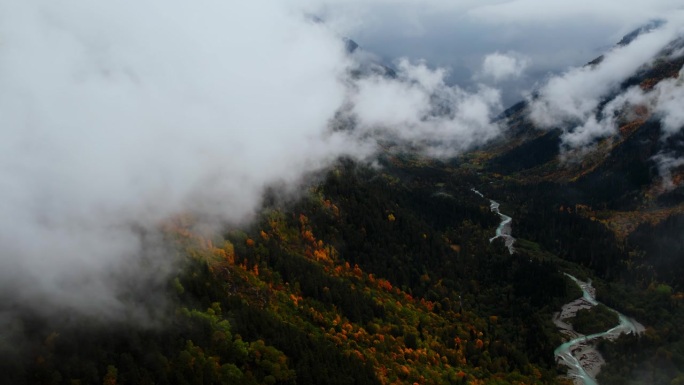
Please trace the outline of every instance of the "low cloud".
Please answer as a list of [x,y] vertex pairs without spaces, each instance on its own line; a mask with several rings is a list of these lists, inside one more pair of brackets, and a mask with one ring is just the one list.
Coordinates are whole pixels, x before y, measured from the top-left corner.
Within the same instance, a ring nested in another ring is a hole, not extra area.
[[684,127],[684,112],[682,108],[684,105],[684,68],[680,70],[677,78],[660,82],[648,96],[644,95],[644,99],[648,100],[652,104],[655,114],[661,118],[662,127],[666,136],[681,132]]
[[535,98],[531,102],[531,117],[539,126],[549,128],[570,125],[587,121],[592,116],[596,115],[600,103],[607,97],[618,90],[621,83],[643,66],[648,64],[665,46],[679,36],[682,23],[681,15],[672,19],[666,25],[651,32],[643,34],[627,45],[617,47],[605,54],[600,63],[571,69],[559,76],[553,77],[546,81],[538,91]]
[[476,79],[490,79],[496,82],[517,78],[521,76],[530,63],[530,60],[522,55],[510,52],[506,53],[495,52],[484,57],[481,71],[477,74]]
[[[8,309],[27,308],[44,315],[65,312],[107,319],[147,319],[155,316],[130,306],[131,302],[164,300],[154,294],[177,265],[156,230],[161,222],[178,213],[191,212],[211,223],[244,223],[254,215],[266,187],[276,184],[293,190],[310,173],[322,170],[343,155],[362,160],[371,159],[380,141],[419,149],[431,155],[450,156],[498,135],[500,128],[489,121],[501,108],[499,91],[483,86],[473,92],[445,85],[446,70],[430,68],[424,63],[399,62],[396,79],[378,74],[353,75],[360,64],[346,52],[343,39],[326,25],[312,21],[304,2],[287,4],[255,1],[236,6],[217,0],[195,3],[178,0],[143,0],[130,4],[7,0],[0,4],[0,189],[0,282],[1,318],[7,319]],[[330,124],[343,115],[353,124],[336,129]]]
[[130,6],[69,1],[58,4],[48,1],[4,1],[0,13],[0,124],[0,189],[4,198],[0,200],[0,296],[4,310],[24,306],[50,315],[59,309],[100,318],[145,320],[153,316],[129,305],[142,293],[154,294],[176,264],[155,230],[161,221],[180,212],[191,211],[202,217],[236,223],[248,219],[260,201],[261,193],[268,183],[295,183],[307,173],[329,164],[340,154],[356,153],[342,135],[332,135],[323,129],[345,97],[345,87],[338,80],[347,70],[343,44],[322,27],[290,15],[285,7],[249,5],[239,15],[221,1],[208,1],[201,6],[173,0],[168,2],[145,0]]
[[[634,86],[621,91],[620,85],[639,70],[648,67],[656,56],[673,41],[684,36],[682,12],[670,16],[665,25],[638,37],[628,45],[614,48],[598,63],[570,70],[560,76],[549,79],[530,101],[530,117],[538,126],[546,128],[562,128],[564,132],[561,137],[563,149],[574,154],[585,154],[599,140],[617,135],[620,125],[639,119],[651,118],[660,120],[662,141],[684,129],[684,115],[681,108],[684,103],[683,68],[676,78],[662,80],[651,89]],[[665,187],[672,188],[671,170],[684,164],[684,160],[678,158],[673,151],[659,154],[653,158],[657,165]],[[669,60],[682,55],[681,49],[670,54]]]
[[320,15],[347,36],[352,36],[363,46],[389,60],[398,57],[407,57],[411,60],[426,59],[431,65],[451,68],[448,81],[467,89],[476,88],[478,82],[485,81],[492,85],[493,79],[477,79],[481,64],[486,56],[496,51],[503,53],[514,51],[531,60],[521,80],[509,79],[502,90],[503,104],[512,105],[520,100],[523,93],[531,88],[530,82],[542,81],[551,74],[558,74],[570,66],[582,65],[605,51],[628,32],[653,20],[663,19],[683,8],[680,0],[639,0],[575,1],[559,1],[550,6],[542,0],[502,0],[460,1],[438,0],[417,1],[411,0],[309,0],[310,12]]
[[447,71],[443,69],[430,69],[423,63],[414,64],[403,58],[398,64],[397,80],[379,76],[371,77],[359,80],[354,86],[351,96],[354,106],[353,112],[359,121],[358,131],[362,137],[370,136],[381,140],[391,140],[425,152],[434,156],[452,156],[472,147],[484,143],[500,134],[502,127],[492,122],[492,117],[502,109],[500,91],[481,85],[476,92],[468,92],[456,86],[448,86],[445,81]]
[[[0,169],[0,301],[0,320],[11,320],[12,309],[28,309],[48,316],[60,313],[79,314],[108,320],[134,319],[142,323],[156,316],[130,303],[163,303],[162,284],[178,265],[157,230],[160,223],[177,214],[190,212],[208,223],[244,224],[254,216],[264,191],[274,184],[292,192],[312,173],[325,169],[342,155],[369,162],[378,151],[380,143],[444,158],[488,142],[503,130],[490,119],[502,110],[501,91],[478,83],[468,89],[448,84],[449,71],[414,59],[397,60],[395,77],[389,75],[370,53],[347,53],[342,36],[328,24],[313,21],[311,15],[321,8],[306,1],[280,3],[258,0],[236,7],[220,0],[192,3],[180,0],[140,0],[133,5],[88,3],[83,1],[7,0],[0,3]],[[610,92],[628,72],[647,60],[672,29],[663,28],[609,54],[596,69],[574,69],[543,86],[532,116],[546,127],[595,116],[599,99]],[[480,75],[496,82],[522,75],[528,61],[515,53],[495,53],[484,60]],[[676,127],[683,118],[674,111],[680,97],[663,95],[658,103],[666,126]],[[589,128],[566,132],[566,143],[588,143],[592,137],[609,134]],[[434,1],[435,10],[450,6]]]
[[661,153],[656,155],[653,159],[656,163],[658,168],[658,171],[662,181],[662,187],[666,190],[670,190],[676,187],[672,179],[672,170],[680,167],[684,166],[684,158],[679,157],[672,153]]

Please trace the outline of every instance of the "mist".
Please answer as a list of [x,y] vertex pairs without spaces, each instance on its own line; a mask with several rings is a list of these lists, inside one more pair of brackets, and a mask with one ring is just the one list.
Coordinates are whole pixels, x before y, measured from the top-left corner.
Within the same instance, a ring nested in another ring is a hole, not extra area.
[[[499,90],[483,86],[472,93],[445,83],[448,69],[430,68],[420,61],[399,60],[396,79],[378,74],[352,76],[362,60],[346,51],[342,35],[326,24],[313,21],[304,3],[281,4],[257,0],[237,7],[223,1],[142,0],[132,4],[37,0],[3,0],[0,4],[0,186],[0,295],[2,320],[11,319],[13,312],[26,308],[41,315],[72,314],[100,319],[151,323],[164,306],[163,283],[178,267],[174,251],[166,248],[158,229],[162,222],[180,213],[191,213],[210,224],[246,224],[256,214],[265,188],[277,185],[292,193],[311,173],[325,169],[342,156],[370,162],[381,141],[439,156],[451,156],[496,136],[502,129],[489,120],[502,109]],[[354,122],[340,130],[333,127],[341,115]]]
[[[1,0],[0,5],[0,210],[0,324],[10,321],[13,313],[24,308],[41,315],[69,314],[142,323],[152,322],[164,308],[163,284],[178,268],[178,256],[164,244],[159,225],[177,214],[190,213],[207,224],[245,225],[255,217],[265,190],[275,185],[286,194],[296,194],[311,174],[324,170],[342,156],[371,163],[381,146],[418,151],[430,156],[451,157],[500,136],[503,128],[491,120],[504,109],[503,88],[525,79],[538,57],[519,50],[492,50],[476,59],[466,87],[452,84],[458,66],[439,66],[422,59],[413,51],[392,58],[396,76],[360,69],[377,67],[384,59],[366,50],[349,54],[343,39],[362,30],[368,7],[356,14],[340,2],[297,1],[282,3],[258,0],[236,6],[223,1],[142,0],[131,4],[38,0]],[[593,116],[599,99],[677,32],[671,26],[634,41],[636,48],[615,49],[594,73],[584,69],[570,70],[543,85],[536,116],[541,125]],[[491,24],[495,8],[458,7],[458,11]],[[559,98],[577,80],[580,87]],[[440,9],[446,2],[432,2],[429,9]],[[626,23],[634,22],[633,15],[623,17]],[[568,97],[572,110],[563,109]]]
[[550,76],[561,74],[571,67],[580,66],[602,54],[626,34],[651,20],[663,18],[681,6],[681,2],[674,0],[654,0],[646,2],[637,0],[622,0],[581,1],[559,0],[550,5],[542,0],[483,0],[477,1],[423,0],[369,1],[347,0],[311,0],[317,13],[353,38],[363,47],[390,61],[398,57],[405,56],[412,60],[425,59],[431,66],[451,68],[447,82],[471,90],[483,82],[492,85],[487,79],[473,77],[480,72],[483,59],[495,52],[505,53],[514,52],[529,59],[527,68],[522,77],[497,84],[501,89],[504,106],[510,106],[518,102],[537,82],[541,83]]
[[[627,45],[617,46],[605,54],[598,63],[572,68],[560,75],[550,77],[530,98],[530,119],[541,128],[562,128],[561,150],[581,155],[591,150],[599,140],[613,137],[618,134],[620,121],[635,119],[635,108],[642,108],[641,117],[656,119],[660,122],[662,141],[684,129],[684,116],[680,110],[684,102],[684,90],[681,79],[684,73],[681,68],[677,77],[663,80],[650,89],[634,86],[621,90],[621,85],[638,71],[646,68],[674,42],[684,37],[684,13],[677,10],[664,19],[664,24],[640,35]],[[671,169],[684,165],[684,159],[677,159],[673,153],[657,154],[653,159],[656,163],[665,188],[669,189],[673,187],[670,176]],[[668,55],[673,59],[682,56],[682,49],[676,49]]]

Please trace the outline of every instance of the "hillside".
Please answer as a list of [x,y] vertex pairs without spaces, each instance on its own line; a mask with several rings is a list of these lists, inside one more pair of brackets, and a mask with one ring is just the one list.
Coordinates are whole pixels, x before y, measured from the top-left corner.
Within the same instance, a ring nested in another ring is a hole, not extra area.
[[[576,193],[564,196],[575,203],[587,204],[598,209],[634,209],[645,210],[660,207],[676,207],[680,202],[681,166],[675,164],[665,176],[660,172],[658,163],[663,156],[675,158],[682,154],[681,133],[673,133],[663,137],[664,128],[656,111],[646,103],[627,105],[615,112],[606,110],[608,105],[631,87],[636,87],[648,94],[657,92],[653,89],[665,80],[677,79],[684,62],[684,56],[678,53],[684,43],[684,38],[672,43],[647,64],[626,80],[609,96],[603,99],[597,112],[599,116],[610,113],[616,114],[618,129],[615,134],[597,140],[587,148],[563,150],[560,136],[573,125],[545,129],[537,128],[529,115],[530,111],[528,102],[522,102],[507,110],[499,119],[507,128],[506,137],[483,149],[467,155],[488,172],[501,174],[521,183],[534,184],[546,181],[562,184]],[[591,62],[600,62],[600,58]]]
[[[604,371],[621,380],[609,364],[624,362],[638,372],[656,349],[674,354],[663,363],[661,352],[652,364],[663,378],[673,378],[681,373],[676,340],[664,345],[662,338],[676,336],[677,321],[682,315],[681,294],[653,283],[653,275],[631,276],[626,264],[630,254],[605,225],[573,210],[559,210],[548,184],[534,187],[471,171],[471,165],[439,162],[408,156],[388,156],[379,170],[343,160],[297,203],[285,203],[268,197],[258,222],[247,230],[226,230],[223,234],[201,235],[194,230],[192,217],[180,217],[166,224],[167,241],[185,262],[177,277],[168,283],[168,293],[174,299],[163,323],[148,329],[126,324],[97,326],[97,321],[50,322],[26,315],[18,328],[31,344],[21,357],[3,361],[4,383],[76,383],[271,384],[276,383],[319,384],[322,377],[330,384],[450,383],[479,384],[558,384],[564,368],[555,366],[552,350],[562,341],[551,321],[552,313],[579,294],[575,286],[559,272],[599,277],[599,299],[634,316],[649,326],[648,338],[619,340],[602,348],[610,359]],[[489,242],[500,219],[489,210],[489,202],[471,191],[471,186],[504,202],[502,211],[513,215],[516,253],[511,255],[501,241]]]
[[551,254],[527,252],[524,247],[512,257],[500,242],[488,243],[499,219],[489,211],[488,202],[468,190],[467,178],[446,165],[390,158],[382,172],[344,161],[320,185],[311,189],[304,200],[292,206],[273,203],[265,208],[258,224],[247,231],[233,231],[207,238],[192,232],[192,220],[183,217],[168,224],[167,237],[187,259],[182,273],[168,286],[175,299],[164,326],[147,331],[124,325],[107,329],[80,324],[54,325],[27,317],[21,322],[25,337],[35,342],[23,361],[3,362],[6,383],[114,383],[184,383],[281,383],[318,384],[325,377],[328,384],[382,383],[557,383],[552,351],[559,340],[549,319],[553,308],[569,298],[568,284],[556,270]]
[[[646,322],[650,327],[643,338],[622,338],[615,344],[604,342],[601,348],[609,362],[598,377],[600,384],[657,384],[678,383],[684,367],[681,333],[684,263],[681,244],[683,203],[682,198],[682,133],[665,127],[662,114],[647,100],[657,97],[666,83],[680,85],[679,77],[684,63],[681,48],[684,40],[680,39],[673,42],[648,64],[643,66],[601,102],[597,115],[615,114],[618,128],[614,135],[597,139],[589,146],[578,149],[564,148],[561,139],[571,129],[572,125],[541,129],[531,120],[529,102],[521,103],[508,110],[500,118],[509,129],[507,138],[462,158],[483,175],[489,175],[490,182],[514,208],[513,215],[517,220],[517,235],[534,241],[565,259],[590,268],[607,282],[599,288],[598,299],[614,306]],[[636,87],[645,95],[643,104],[626,105],[615,111],[607,108],[631,88]],[[574,243],[585,244],[584,249],[578,253],[570,246]],[[588,65],[600,63],[600,57]]]

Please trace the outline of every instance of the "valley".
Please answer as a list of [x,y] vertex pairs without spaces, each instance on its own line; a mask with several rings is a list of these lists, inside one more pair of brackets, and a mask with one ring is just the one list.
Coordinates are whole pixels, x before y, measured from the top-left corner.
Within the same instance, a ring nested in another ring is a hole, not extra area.
[[[0,385],[207,385],[211,384],[270,385],[684,385],[684,117],[681,113],[684,37],[671,24],[654,22],[627,35],[620,43],[587,64],[550,77],[522,101],[499,114],[502,93],[492,85],[479,84],[474,91],[445,83],[449,71],[402,59],[395,70],[351,40],[327,30],[324,20],[308,13],[295,16],[279,8],[268,14],[287,37],[278,47],[301,41],[301,50],[281,49],[275,60],[261,47],[251,81],[241,84],[243,71],[224,70],[234,59],[214,62],[210,43],[216,32],[177,41],[203,60],[168,51],[174,60],[147,59],[170,71],[128,60],[128,49],[112,70],[104,66],[110,47],[87,39],[75,69],[65,63],[67,82],[54,87],[77,95],[67,108],[99,100],[105,107],[124,88],[139,97],[111,113],[78,115],[59,126],[83,142],[64,139],[61,147],[37,128],[39,139],[22,135],[62,115],[57,103],[30,104],[39,92],[18,92],[28,100],[14,146],[34,156],[6,162],[7,222],[3,224],[0,294]],[[486,57],[508,64],[507,74],[521,74],[528,60],[518,54],[497,52]],[[484,65],[472,80],[504,76]],[[216,76],[194,79],[206,61]],[[225,99],[237,104],[256,100],[254,109],[224,106]],[[137,55],[147,53],[126,33]],[[90,46],[108,48],[89,58]],[[94,70],[84,71],[79,63],[93,61]],[[155,32],[149,42],[168,40]],[[139,24],[141,34],[149,33],[147,23]],[[101,133],[89,131],[98,124],[106,129]],[[327,53],[311,61],[312,51]],[[177,31],[172,21],[162,31]],[[156,80],[165,87],[147,89]],[[100,81],[92,88],[90,75]]]
[[554,315],[554,323],[570,340],[559,346],[554,352],[558,360],[570,368],[568,376],[573,379],[577,385],[597,385],[596,377],[605,361],[595,347],[595,340],[604,339],[614,340],[624,333],[636,335],[643,333],[646,329],[636,321],[608,307],[608,311],[616,314],[619,321],[618,325],[611,325],[608,330],[587,335],[579,333],[572,326],[564,321],[574,318],[579,310],[590,309],[599,304],[595,298],[595,289],[591,286],[591,282],[583,282],[568,274],[567,276],[581,288],[583,294],[581,298],[566,304],[562,308],[561,312]]
[[[579,297],[595,298],[647,324],[643,337],[630,336],[597,345],[606,362],[597,380],[600,385],[623,382],[601,378],[607,374],[615,377],[614,367],[641,369],[651,366],[649,355],[666,348],[677,354],[676,345],[660,345],[656,336],[669,332],[653,318],[643,316],[639,298],[657,293],[645,286],[641,295],[623,290],[617,278],[630,271],[625,267],[601,270],[600,255],[610,255],[611,243],[599,244],[597,240],[616,242],[610,230],[578,213],[558,209],[558,204],[540,205],[544,196],[527,193],[522,204],[515,203],[516,188],[505,189],[491,176],[473,174],[468,168],[419,158],[389,156],[381,172],[345,161],[326,175],[323,182],[309,191],[307,199],[294,203],[271,201],[254,227],[245,231],[236,229],[208,237],[194,232],[190,217],[168,223],[167,237],[188,264],[169,287],[175,302],[168,324],[159,330],[139,330],[123,325],[103,335],[98,329],[78,323],[56,326],[28,318],[22,319],[26,339],[35,341],[31,354],[42,358],[27,366],[19,361],[5,361],[3,370],[17,384],[60,378],[97,378],[113,366],[121,383],[141,383],[160,378],[191,383],[221,382],[314,384],[324,375],[330,383],[506,383],[563,384],[565,366],[555,362],[563,338],[552,321],[554,312]],[[481,186],[483,196],[506,197],[507,215],[492,210],[494,204],[470,190],[472,185]],[[597,294],[591,297],[562,272],[594,281]],[[622,345],[639,346],[639,355],[620,355]],[[122,348],[132,353],[125,361],[114,353]],[[679,309],[674,290],[665,300]],[[510,253],[512,234],[517,238],[514,255]],[[559,230],[568,235],[567,241],[554,236]],[[681,313],[672,313],[670,326]],[[435,187],[449,194],[434,194]],[[75,340],[83,344],[77,354]]]

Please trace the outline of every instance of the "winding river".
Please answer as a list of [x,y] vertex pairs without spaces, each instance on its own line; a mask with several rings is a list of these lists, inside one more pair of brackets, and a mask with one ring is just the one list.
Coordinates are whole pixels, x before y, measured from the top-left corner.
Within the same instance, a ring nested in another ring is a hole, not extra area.
[[[490,210],[494,212],[500,216],[501,220],[499,225],[496,230],[494,237],[490,238],[490,243],[498,238],[502,238],[511,255],[515,252],[513,245],[515,242],[515,238],[511,234],[512,228],[511,226],[512,218],[500,212],[500,203],[490,199]],[[486,199],[483,194],[474,188],[470,189],[472,191],[481,197]]]
[[[604,360],[594,345],[595,341],[603,338],[612,340],[624,333],[641,333],[645,330],[644,326],[614,309],[608,308],[618,315],[619,323],[614,327],[606,331],[594,334],[584,335],[576,332],[566,320],[573,318],[578,310],[591,308],[599,304],[596,298],[595,290],[590,281],[584,282],[569,274],[564,273],[579,286],[583,293],[582,297],[564,305],[561,312],[554,314],[553,322],[569,340],[556,348],[554,352],[557,362],[562,363],[569,368],[567,376],[573,379],[575,385],[598,385],[596,377]],[[500,212],[500,203],[490,199],[490,210],[498,214],[501,220],[494,237],[490,238],[490,242],[498,238],[503,238],[506,246],[512,255],[515,251],[513,246],[515,239],[511,234],[511,226],[512,218]],[[481,197],[486,199],[483,194],[474,188],[470,189]]]
[[574,380],[575,385],[598,385],[596,377],[604,360],[594,346],[594,341],[602,338],[615,339],[622,333],[641,333],[646,329],[635,320],[628,317],[611,308],[608,308],[617,314],[619,319],[618,325],[604,332],[587,335],[583,335],[575,331],[566,320],[574,317],[578,310],[590,308],[599,304],[595,297],[595,291],[590,281],[584,282],[566,273],[581,289],[583,293],[582,297],[563,306],[561,312],[554,315],[554,322],[564,335],[571,339],[557,347],[554,352],[557,361],[565,365],[569,368],[567,375]]

